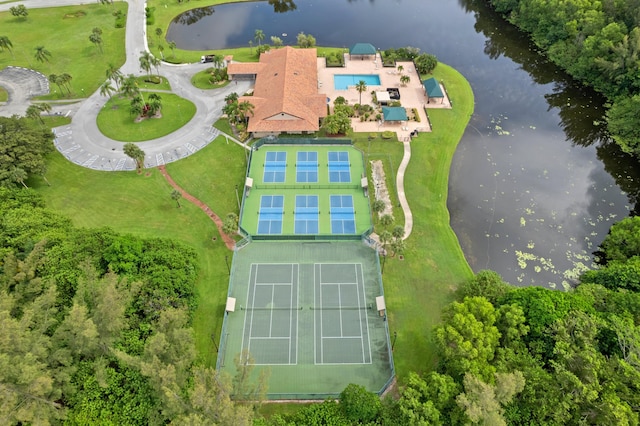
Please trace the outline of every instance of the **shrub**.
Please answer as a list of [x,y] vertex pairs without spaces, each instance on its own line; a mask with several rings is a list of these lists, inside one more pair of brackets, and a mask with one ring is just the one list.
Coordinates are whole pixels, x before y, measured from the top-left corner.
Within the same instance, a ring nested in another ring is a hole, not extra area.
[[413,111],[415,119],[416,122],[420,122],[421,120],[420,116],[419,115],[418,110],[417,108],[413,108]]
[[382,138],[385,139],[391,139],[393,137],[394,133],[391,131],[384,131],[382,134]]

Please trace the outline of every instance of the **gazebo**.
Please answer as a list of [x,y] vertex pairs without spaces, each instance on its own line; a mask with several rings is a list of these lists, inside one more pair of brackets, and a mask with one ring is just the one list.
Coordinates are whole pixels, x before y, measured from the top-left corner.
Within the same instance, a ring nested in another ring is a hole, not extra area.
[[433,77],[422,81],[428,99],[427,103],[430,103],[431,98],[440,98],[442,104],[444,100],[444,94],[437,80]]
[[355,43],[350,49],[349,53],[351,59],[354,55],[357,56],[362,56],[362,59],[364,59],[364,56],[376,56],[376,48],[372,44],[366,43]]
[[407,121],[408,119],[405,108],[403,107],[382,107],[384,121]]

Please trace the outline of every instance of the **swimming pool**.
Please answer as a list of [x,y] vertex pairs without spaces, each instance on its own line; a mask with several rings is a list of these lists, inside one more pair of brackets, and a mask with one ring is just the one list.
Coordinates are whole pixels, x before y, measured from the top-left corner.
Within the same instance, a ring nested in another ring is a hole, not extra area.
[[334,75],[334,90],[347,90],[349,86],[354,86],[358,84],[360,80],[364,81],[366,83],[367,87],[372,86],[381,86],[379,75],[371,74],[364,75],[350,74],[341,74],[339,75]]

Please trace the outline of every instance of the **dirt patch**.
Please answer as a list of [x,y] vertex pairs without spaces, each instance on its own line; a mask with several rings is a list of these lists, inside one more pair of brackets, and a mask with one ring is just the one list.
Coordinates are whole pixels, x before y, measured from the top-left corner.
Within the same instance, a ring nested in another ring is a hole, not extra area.
[[372,177],[374,185],[375,200],[381,200],[385,203],[385,207],[383,211],[379,213],[379,217],[387,215],[392,215],[392,207],[388,190],[382,160],[371,161],[372,169]]
[[64,15],[63,19],[75,18],[84,17],[86,14],[86,12],[81,10],[76,12],[67,14]]

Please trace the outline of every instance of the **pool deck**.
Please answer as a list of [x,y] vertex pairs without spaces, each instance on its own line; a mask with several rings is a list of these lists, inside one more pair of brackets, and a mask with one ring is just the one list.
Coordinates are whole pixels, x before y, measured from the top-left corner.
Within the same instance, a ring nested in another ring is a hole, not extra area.
[[[372,99],[371,90],[383,91],[389,88],[398,88],[400,93],[400,100],[403,108],[417,108],[421,121],[387,122],[379,123],[375,121],[362,122],[357,118],[352,119],[352,126],[355,132],[373,132],[392,131],[396,133],[400,141],[409,141],[410,133],[416,129],[421,132],[431,131],[428,120],[424,111],[425,106],[429,109],[441,108],[450,109],[451,105],[444,89],[445,97],[443,101],[434,99],[431,103],[427,103],[427,98],[420,78],[412,62],[396,62],[396,68],[380,66],[382,62],[378,54],[375,60],[369,57],[350,59],[348,54],[345,54],[345,66],[340,68],[326,67],[324,58],[318,58],[317,64],[318,74],[318,91],[327,95],[332,101],[339,96],[343,96],[351,106],[359,102],[360,96],[355,87],[351,87],[347,90],[335,90],[333,76],[339,74],[377,74],[380,78],[381,86],[370,86],[362,95],[362,104],[367,104],[375,106]],[[411,81],[405,86],[401,85],[399,78],[403,75],[408,75]],[[401,64],[405,70],[400,74],[397,69]]]

